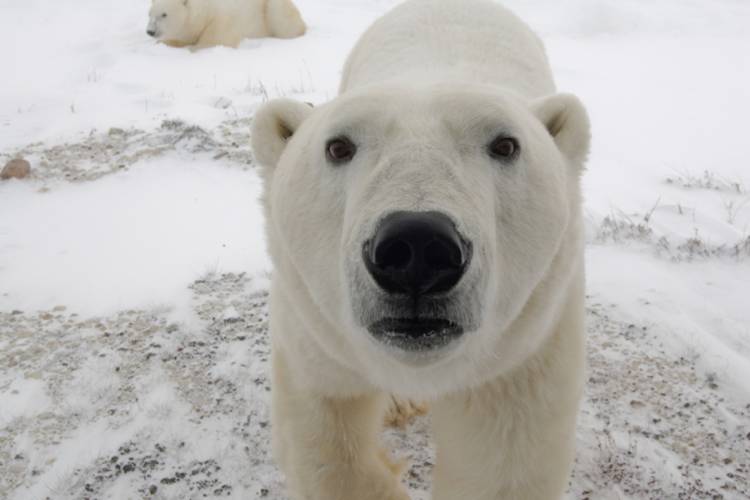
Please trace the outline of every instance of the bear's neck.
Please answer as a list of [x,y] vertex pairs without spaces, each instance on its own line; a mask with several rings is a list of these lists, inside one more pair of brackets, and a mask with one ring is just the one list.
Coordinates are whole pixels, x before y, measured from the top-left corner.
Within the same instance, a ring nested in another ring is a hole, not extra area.
[[200,38],[204,31],[214,20],[218,9],[215,1],[199,1],[193,0],[189,13],[187,21],[188,27],[187,32],[191,34],[191,40],[188,41],[189,44],[195,44]]

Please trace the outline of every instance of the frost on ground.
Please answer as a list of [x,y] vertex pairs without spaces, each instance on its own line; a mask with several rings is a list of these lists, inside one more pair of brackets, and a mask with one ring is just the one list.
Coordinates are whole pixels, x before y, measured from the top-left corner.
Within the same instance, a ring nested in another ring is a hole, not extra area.
[[[61,307],[35,313],[19,311],[0,313],[0,391],[3,395],[0,422],[0,498],[251,498],[284,499],[282,480],[270,456],[267,294],[243,274],[208,275],[190,285],[195,326],[171,322],[166,311],[129,310],[107,317],[84,318]],[[659,343],[653,323],[624,323],[615,319],[617,306],[588,297],[589,376],[578,435],[578,457],[571,485],[572,498],[740,498],[750,490],[750,401],[730,397],[717,374],[701,375],[696,366],[697,352],[676,356]],[[404,431],[388,430],[385,439],[397,458],[406,458],[410,465],[405,477],[415,499],[427,499],[434,454],[429,442],[429,417],[422,417]]]
[[[81,318],[62,307],[29,316],[18,311],[0,315],[3,342],[1,352],[3,408],[22,412],[27,405],[46,404],[29,419],[2,412],[0,497],[15,493],[17,498],[122,498],[155,495],[157,499],[231,495],[247,498],[249,493],[262,497],[280,489],[268,455],[267,364],[268,360],[266,292],[248,290],[248,279],[238,274],[201,279],[192,284],[193,309],[203,328],[188,331],[159,312],[125,311],[107,318]],[[36,396],[37,386],[47,395],[44,402],[24,400]],[[24,380],[22,387],[16,387],[17,380]]]
[[701,354],[689,351],[679,357],[661,344],[653,330],[660,326],[650,323],[624,323],[613,318],[618,313],[616,305],[601,303],[599,297],[589,297],[587,310],[589,374],[579,428],[579,451],[573,481],[574,498],[647,498],[652,499],[741,498],[750,491],[750,399],[736,400],[722,392],[722,380],[714,373],[702,375],[696,363]]
[[149,131],[133,128],[124,129],[114,127],[103,133],[93,131],[80,141],[63,143],[49,147],[40,142],[28,145],[6,153],[0,153],[0,165],[15,157],[25,158],[35,166],[31,178],[46,184],[62,181],[79,182],[96,180],[104,176],[127,170],[138,162],[155,158],[173,151],[181,151],[192,154],[211,152],[212,160],[225,159],[232,164],[248,170],[253,163],[248,137],[250,118],[225,120],[214,131],[208,131],[196,125],[190,125],[181,120],[164,120],[158,129]]

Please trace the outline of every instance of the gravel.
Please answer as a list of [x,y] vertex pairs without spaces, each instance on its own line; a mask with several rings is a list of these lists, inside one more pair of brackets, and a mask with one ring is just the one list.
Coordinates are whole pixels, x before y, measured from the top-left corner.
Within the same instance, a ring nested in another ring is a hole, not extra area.
[[[124,490],[143,498],[190,498],[223,497],[284,499],[282,481],[269,454],[269,401],[267,317],[267,292],[253,288],[252,280],[240,273],[209,276],[192,284],[193,310],[201,327],[194,329],[170,321],[167,311],[125,311],[109,317],[82,318],[60,307],[49,311],[0,313],[0,391],[10,390],[13,380],[24,377],[40,381],[52,402],[46,411],[12,419],[0,432],[0,497],[27,498],[25,492],[46,490],[49,498],[111,498]],[[750,406],[723,394],[720,376],[701,377],[692,357],[673,357],[655,341],[650,326],[616,321],[617,307],[588,299],[589,376],[579,429],[579,454],[570,488],[573,498],[742,498],[750,489]],[[429,416],[418,418],[404,430],[388,429],[384,441],[411,465],[404,477],[417,499],[427,499],[434,452],[429,442]],[[69,449],[84,444],[88,428],[106,428],[107,439],[91,457],[61,464]],[[164,383],[173,394],[162,394],[163,403],[148,394]],[[213,449],[202,442],[206,437],[218,443]],[[195,440],[201,430],[207,435]]]

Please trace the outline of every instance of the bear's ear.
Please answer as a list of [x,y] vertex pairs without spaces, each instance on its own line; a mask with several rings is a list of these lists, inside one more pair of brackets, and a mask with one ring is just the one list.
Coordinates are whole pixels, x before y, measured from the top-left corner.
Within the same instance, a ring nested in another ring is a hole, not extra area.
[[252,148],[255,156],[259,163],[266,167],[275,167],[289,139],[313,110],[312,105],[289,99],[283,98],[271,101],[261,107],[255,114],[252,127]]
[[578,168],[582,168],[589,151],[590,139],[590,124],[587,112],[577,96],[563,93],[541,98],[533,102],[532,111],[542,123],[551,135],[562,154]]

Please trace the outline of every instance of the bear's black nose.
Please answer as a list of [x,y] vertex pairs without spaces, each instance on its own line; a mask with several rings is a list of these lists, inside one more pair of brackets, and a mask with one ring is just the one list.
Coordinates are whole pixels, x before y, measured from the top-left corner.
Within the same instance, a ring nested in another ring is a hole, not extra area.
[[445,215],[439,212],[409,212],[402,211],[389,214],[380,224],[373,238],[364,244],[363,256],[366,267],[379,286],[386,292],[406,294],[413,296],[446,292],[455,286],[467,268],[471,255],[471,246],[461,238],[452,221]]
[[147,33],[148,35],[154,37],[156,33],[156,31],[152,29],[147,29]]

